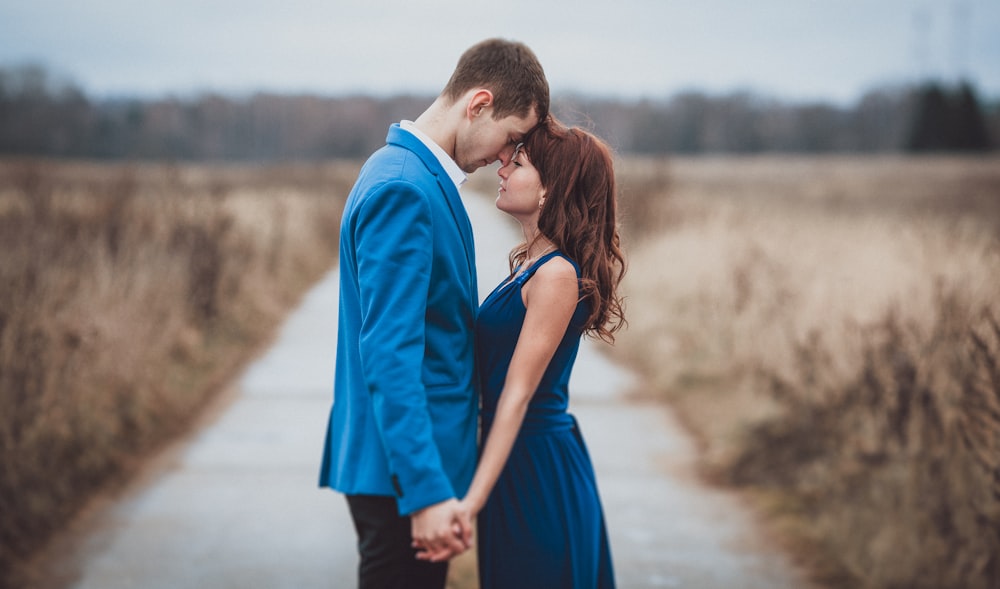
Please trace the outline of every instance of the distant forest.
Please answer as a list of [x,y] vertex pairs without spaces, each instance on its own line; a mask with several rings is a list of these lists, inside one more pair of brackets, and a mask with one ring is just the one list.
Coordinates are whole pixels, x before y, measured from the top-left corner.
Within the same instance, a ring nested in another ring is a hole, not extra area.
[[[363,157],[383,144],[388,124],[417,116],[433,100],[434,96],[339,96],[259,94],[241,97],[214,94],[146,99],[88,97],[76,84],[57,79],[39,66],[0,68],[0,155],[98,159],[145,159],[242,161],[311,160]],[[567,122],[585,125],[606,139],[621,155],[799,153],[983,152],[992,150],[1000,140],[1000,102],[982,103],[972,85],[927,83],[919,86],[873,89],[849,107],[820,103],[790,103],[750,93],[714,95],[693,91],[657,98],[629,100],[567,95],[553,95],[553,112]]]

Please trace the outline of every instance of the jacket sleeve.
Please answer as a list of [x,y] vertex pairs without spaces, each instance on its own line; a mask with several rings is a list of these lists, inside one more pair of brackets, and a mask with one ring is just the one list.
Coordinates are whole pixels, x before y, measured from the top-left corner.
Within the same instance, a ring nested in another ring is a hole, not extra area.
[[455,496],[435,441],[422,376],[424,353],[427,303],[433,259],[433,228],[429,197],[414,184],[398,181],[378,186],[362,204],[354,227],[361,303],[360,353],[365,382],[371,395],[375,420],[386,455],[401,516]]

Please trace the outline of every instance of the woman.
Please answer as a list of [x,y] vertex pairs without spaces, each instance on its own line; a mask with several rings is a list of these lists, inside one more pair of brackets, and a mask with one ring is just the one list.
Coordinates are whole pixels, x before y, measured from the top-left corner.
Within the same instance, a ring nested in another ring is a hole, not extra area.
[[567,128],[550,117],[520,145],[511,159],[499,170],[500,184],[496,205],[520,222],[526,241],[511,253],[511,276],[502,282],[482,304],[476,324],[476,350],[481,389],[484,446],[473,482],[461,505],[478,518],[478,552],[481,589],[568,588],[614,588],[613,566],[593,469],[575,419],[567,413],[569,377],[583,333],[610,341],[625,321],[617,289],[625,269],[616,222],[616,191],[611,152],[602,141],[581,129]]

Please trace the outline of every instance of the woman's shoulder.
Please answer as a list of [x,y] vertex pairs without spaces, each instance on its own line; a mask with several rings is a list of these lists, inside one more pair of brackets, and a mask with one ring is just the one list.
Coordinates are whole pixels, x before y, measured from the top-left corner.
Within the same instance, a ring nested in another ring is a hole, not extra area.
[[543,308],[557,308],[552,306],[571,308],[576,305],[578,298],[578,277],[575,265],[567,258],[560,255],[554,255],[538,266],[533,275],[522,287],[522,295],[525,306],[530,306],[534,300],[540,303]]
[[535,272],[535,278],[545,282],[552,280],[562,280],[566,279],[575,281],[578,277],[578,269],[576,264],[569,258],[561,254],[554,255],[540,265]]

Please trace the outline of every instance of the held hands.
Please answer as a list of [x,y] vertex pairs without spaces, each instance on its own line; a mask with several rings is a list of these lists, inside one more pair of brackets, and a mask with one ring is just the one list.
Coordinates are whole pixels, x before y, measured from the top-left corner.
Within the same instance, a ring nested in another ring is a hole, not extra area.
[[443,502],[429,506],[413,514],[411,518],[411,530],[413,541],[413,547],[419,549],[415,558],[432,562],[440,562],[451,559],[472,547],[473,543],[472,513],[465,504],[454,499],[450,499]]

